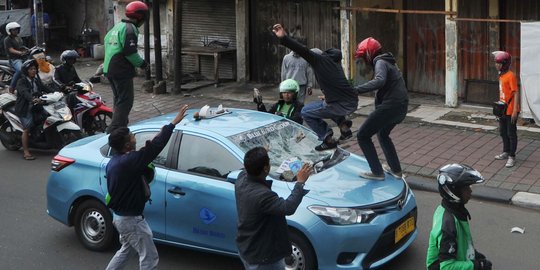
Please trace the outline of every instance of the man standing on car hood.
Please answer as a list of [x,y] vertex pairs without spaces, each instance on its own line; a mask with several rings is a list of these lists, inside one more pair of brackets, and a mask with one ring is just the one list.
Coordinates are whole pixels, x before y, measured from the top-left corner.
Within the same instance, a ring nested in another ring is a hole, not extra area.
[[240,174],[235,184],[235,192],[238,217],[238,229],[236,241],[241,259],[246,269],[250,270],[273,269],[285,269],[284,258],[292,253],[285,216],[294,214],[303,197],[308,191],[303,188],[312,169],[306,162],[297,173],[295,186],[287,200],[279,197],[271,188],[272,182],[265,179],[271,169],[267,150],[262,147],[257,147],[250,150],[245,154],[244,161],[245,172]]

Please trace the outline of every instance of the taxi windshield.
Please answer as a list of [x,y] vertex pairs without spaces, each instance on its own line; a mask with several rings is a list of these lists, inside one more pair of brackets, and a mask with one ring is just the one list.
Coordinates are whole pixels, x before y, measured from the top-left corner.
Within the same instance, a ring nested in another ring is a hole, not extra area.
[[316,165],[315,172],[321,171],[336,164],[348,156],[347,152],[340,149],[336,150],[318,151],[314,149],[320,142],[315,134],[311,131],[302,126],[284,119],[279,121],[260,127],[238,134],[230,136],[229,139],[241,149],[244,153],[255,147],[261,146],[268,149],[271,167],[270,176],[277,179],[291,180],[301,166],[305,162]]

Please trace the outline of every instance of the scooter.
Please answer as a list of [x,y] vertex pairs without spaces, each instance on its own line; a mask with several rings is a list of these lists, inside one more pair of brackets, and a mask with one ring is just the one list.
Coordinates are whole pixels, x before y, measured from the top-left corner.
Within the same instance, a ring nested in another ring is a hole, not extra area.
[[[71,121],[72,115],[68,107],[62,99],[64,95],[60,92],[54,92],[54,93],[42,95],[39,99],[43,107],[43,116],[44,120],[35,120],[39,123],[30,130],[29,143],[30,148],[45,149],[60,149],[70,143],[82,138],[81,128]],[[18,116],[15,113],[15,103],[16,97],[14,94],[6,93],[0,95],[0,141],[5,148],[12,151],[18,150],[22,145],[21,136],[23,131],[23,127]]]
[[[15,71],[9,62],[9,60],[5,60],[1,59],[0,62],[0,87],[4,88],[5,87],[10,85],[13,76],[15,72]],[[45,51],[42,47],[34,46],[28,50],[26,55],[23,56],[23,61],[29,59],[29,56],[33,50],[41,49]],[[46,59],[49,63],[54,64],[52,63],[52,59],[50,56],[46,56]]]
[[66,101],[74,116],[73,121],[84,130],[85,133],[89,135],[93,135],[97,132],[105,132],[112,120],[113,109],[104,104],[104,103],[99,94],[93,91],[93,85],[89,82],[81,82],[73,85],[66,95]]

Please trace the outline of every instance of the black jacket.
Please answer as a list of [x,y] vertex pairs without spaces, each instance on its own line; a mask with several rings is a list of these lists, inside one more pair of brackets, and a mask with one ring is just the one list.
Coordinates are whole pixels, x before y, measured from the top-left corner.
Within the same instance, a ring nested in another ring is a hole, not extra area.
[[137,151],[132,151],[127,153],[114,155],[106,166],[107,186],[108,192],[111,198],[107,206],[112,209],[115,214],[122,216],[135,216],[142,215],[147,199],[145,195],[145,189],[142,177],[146,172],[148,164],[156,158],[166,145],[170,138],[174,128],[174,124],[168,124],[162,128],[161,132],[154,137],[151,141],[147,141],[145,146]]
[[333,48],[327,50],[321,54],[317,54],[311,51],[307,48],[289,37],[286,36],[280,39],[281,44],[289,48],[297,53],[302,57],[310,64],[324,94],[326,103],[338,103],[350,110],[356,110],[358,102],[358,95],[346,78],[340,62],[342,58],[341,51]]
[[394,56],[390,53],[386,53],[375,57],[373,61],[374,65],[374,78],[371,80],[359,86],[355,87],[359,94],[377,90],[375,101],[375,105],[396,105],[398,104],[403,105],[408,104],[408,98],[407,89],[401,72],[397,66]]
[[[286,118],[294,121],[300,124],[304,123],[303,122],[303,119],[301,115],[301,111],[304,105],[304,104],[299,102],[296,100],[294,100],[291,107],[286,115],[282,116]],[[281,108],[285,102],[284,100],[279,100],[277,103],[273,104],[271,108],[267,111],[265,106],[263,103],[257,104],[257,110],[259,111],[266,112],[274,114],[281,109]]]
[[291,244],[288,235],[287,223],[284,216],[294,214],[303,197],[308,191],[303,189],[303,185],[297,182],[290,195],[286,200],[279,197],[276,193],[271,190],[271,181],[265,181],[248,175],[243,171],[239,176],[235,184],[235,191],[238,219],[238,229],[236,241],[241,256],[250,264],[266,264],[273,263],[291,254]]
[[32,85],[27,76],[21,74],[21,78],[17,82],[16,88],[17,90],[17,97],[15,107],[15,112],[18,116],[22,117],[26,116],[27,113],[30,106],[33,106],[32,101],[34,97],[38,97],[46,93],[51,93],[52,91],[51,89],[44,85],[38,75],[34,78],[34,82],[37,86],[37,92],[34,92]]
[[78,75],[74,66],[66,63],[65,63],[56,67],[54,77],[54,82],[63,90],[65,86],[73,83],[77,83],[81,82],[81,80]]

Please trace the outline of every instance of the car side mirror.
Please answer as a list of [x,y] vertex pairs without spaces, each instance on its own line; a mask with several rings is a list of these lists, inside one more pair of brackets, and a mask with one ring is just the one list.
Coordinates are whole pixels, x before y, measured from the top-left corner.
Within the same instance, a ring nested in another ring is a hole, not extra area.
[[243,171],[241,170],[234,170],[236,171],[231,171],[231,172],[227,174],[227,182],[233,183],[234,184],[238,178],[240,173]]

